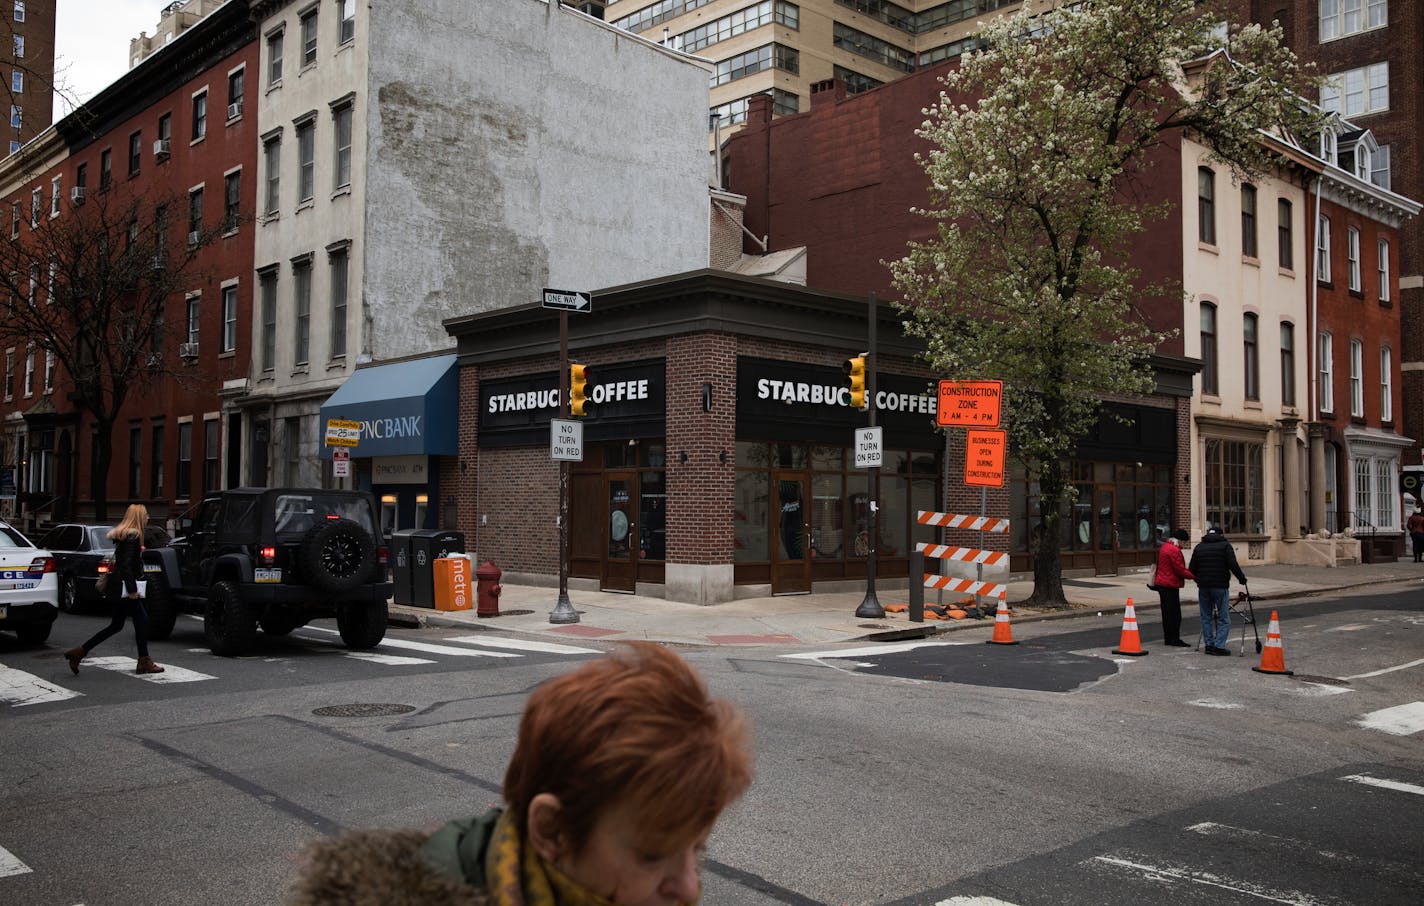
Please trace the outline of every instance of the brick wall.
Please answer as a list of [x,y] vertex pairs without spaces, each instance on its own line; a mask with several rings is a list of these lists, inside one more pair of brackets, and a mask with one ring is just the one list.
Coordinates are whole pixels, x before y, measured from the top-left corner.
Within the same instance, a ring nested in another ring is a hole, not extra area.
[[[666,448],[667,452],[667,561],[675,563],[709,565],[733,562],[733,508],[735,477],[736,371],[739,338],[724,334],[700,334],[675,337],[667,342]],[[710,412],[703,411],[702,384],[711,384],[712,403]],[[726,463],[721,462],[721,452],[726,451]],[[680,462],[685,451],[689,461]]]

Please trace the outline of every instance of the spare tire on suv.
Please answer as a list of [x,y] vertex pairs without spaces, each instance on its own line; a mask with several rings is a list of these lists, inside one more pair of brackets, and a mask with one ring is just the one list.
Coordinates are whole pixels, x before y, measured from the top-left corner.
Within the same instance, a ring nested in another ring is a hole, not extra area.
[[312,527],[302,539],[298,551],[298,563],[304,577],[312,584],[329,593],[340,593],[350,591],[366,583],[375,567],[376,544],[370,534],[358,522],[342,518],[323,522]]

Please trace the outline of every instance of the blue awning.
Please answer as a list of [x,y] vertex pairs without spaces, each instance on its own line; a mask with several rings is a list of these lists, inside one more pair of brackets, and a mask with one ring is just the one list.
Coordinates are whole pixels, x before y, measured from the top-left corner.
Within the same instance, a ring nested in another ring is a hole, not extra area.
[[[358,369],[320,408],[321,436],[325,436],[326,423],[333,418],[361,422],[360,444],[350,450],[353,457],[387,456],[417,454],[434,455],[455,455],[457,451],[458,397],[458,374],[455,354]],[[320,456],[330,460],[332,448],[322,444]]]

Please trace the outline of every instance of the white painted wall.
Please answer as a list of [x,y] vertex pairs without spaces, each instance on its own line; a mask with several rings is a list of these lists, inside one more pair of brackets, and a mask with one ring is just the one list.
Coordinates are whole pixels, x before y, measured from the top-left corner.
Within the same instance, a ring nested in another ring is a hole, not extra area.
[[[1218,394],[1203,395],[1201,374],[1197,376],[1192,400],[1191,533],[1198,538],[1205,527],[1204,443],[1197,417],[1229,421],[1238,427],[1213,427],[1213,436],[1263,440],[1256,428],[1267,429],[1263,454],[1265,523],[1262,533],[1278,540],[1281,534],[1280,471],[1281,431],[1276,421],[1284,417],[1307,418],[1309,342],[1307,273],[1310,237],[1304,190],[1276,174],[1268,174],[1253,183],[1257,190],[1257,256],[1253,259],[1242,255],[1241,183],[1234,181],[1227,166],[1209,161],[1207,148],[1186,139],[1182,149],[1183,284],[1186,295],[1183,338],[1186,356],[1202,356],[1200,321],[1203,301],[1217,306]],[[1216,242],[1212,247],[1199,242],[1198,167],[1209,166],[1215,171],[1215,210]],[[1258,316],[1259,401],[1245,399],[1243,323],[1246,312]],[[1289,407],[1282,402],[1281,323],[1294,324],[1295,404]],[[1279,267],[1277,201],[1284,198],[1292,204],[1293,269]],[[1304,428],[1296,429],[1295,441],[1305,443]],[[1305,481],[1305,461],[1301,460],[1302,477]]]
[[374,6],[369,88],[365,96],[368,137],[365,268],[372,351],[378,360],[452,346],[441,320],[478,311],[537,304],[542,286],[589,290],[705,267],[708,260],[707,68],[695,61],[541,0],[511,0],[473,5],[460,0]]

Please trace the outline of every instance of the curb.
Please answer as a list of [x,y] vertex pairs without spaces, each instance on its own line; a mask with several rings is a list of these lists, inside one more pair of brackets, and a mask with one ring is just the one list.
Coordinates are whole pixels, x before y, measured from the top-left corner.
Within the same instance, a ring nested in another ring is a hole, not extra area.
[[[391,604],[387,624],[407,628],[452,628],[484,632],[501,630],[536,635],[543,634],[543,630],[527,628],[506,628],[487,622],[498,618],[459,618],[447,616],[441,612],[405,605]],[[844,637],[843,642],[889,642],[934,637],[948,633],[993,627],[992,617],[981,620],[927,621],[922,624],[908,624]],[[1335,591],[1366,586],[1418,581],[1409,577],[1393,576],[1338,585],[1322,586],[1310,589],[1286,590],[1251,595],[1255,602],[1315,597]],[[1078,609],[1035,613],[1013,618],[1015,624],[1048,622],[1098,616],[1111,610],[1121,610],[1124,604],[1087,605]],[[1138,612],[1160,610],[1160,600],[1138,603],[1134,597],[1134,607]],[[711,647],[746,647],[737,645],[720,645],[704,638],[694,643]],[[836,644],[831,642],[806,642],[798,644]]]

